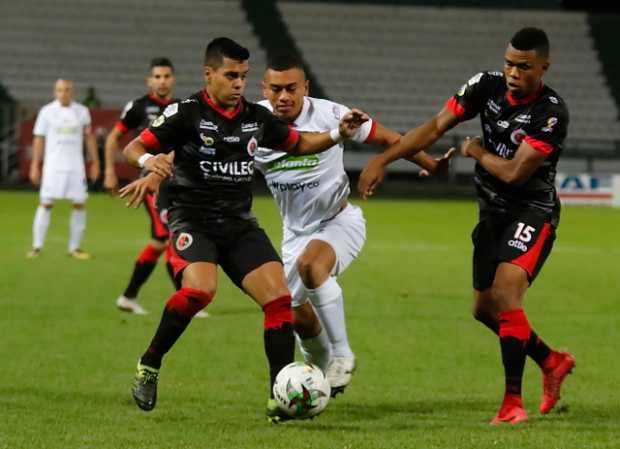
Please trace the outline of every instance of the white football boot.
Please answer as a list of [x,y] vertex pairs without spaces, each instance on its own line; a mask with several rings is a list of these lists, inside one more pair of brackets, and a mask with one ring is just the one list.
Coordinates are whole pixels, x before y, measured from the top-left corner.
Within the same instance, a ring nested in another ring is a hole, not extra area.
[[347,357],[331,357],[324,375],[331,385],[331,397],[335,397],[338,393],[343,393],[347,385],[351,382],[352,376],[356,368],[356,363],[354,355]]
[[120,310],[138,315],[145,315],[149,313],[138,303],[137,299],[130,299],[123,295],[120,295],[116,301],[116,305]]

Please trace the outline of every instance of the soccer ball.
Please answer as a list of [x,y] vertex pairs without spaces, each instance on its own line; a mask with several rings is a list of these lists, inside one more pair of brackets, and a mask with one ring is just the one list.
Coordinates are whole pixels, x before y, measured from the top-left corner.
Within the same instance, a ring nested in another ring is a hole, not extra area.
[[330,397],[331,387],[320,368],[313,364],[301,362],[293,362],[284,367],[277,375],[273,388],[274,396],[280,408],[288,415],[297,419],[305,419],[314,417],[321,413],[326,407]]

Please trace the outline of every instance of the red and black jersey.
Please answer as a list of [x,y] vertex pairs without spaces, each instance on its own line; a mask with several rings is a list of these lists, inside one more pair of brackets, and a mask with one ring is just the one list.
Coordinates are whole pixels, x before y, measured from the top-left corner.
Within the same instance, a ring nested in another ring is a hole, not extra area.
[[177,99],[165,100],[152,93],[150,93],[127,103],[124,108],[120,118],[114,127],[123,134],[133,129],[138,133],[147,128],[163,111],[168,105],[178,101]]
[[544,85],[534,94],[527,98],[515,99],[507,87],[504,75],[500,72],[482,72],[473,77],[446,103],[446,107],[464,121],[480,115],[485,149],[504,159],[512,159],[521,143],[525,142],[538,151],[546,155],[546,159],[536,172],[526,181],[518,185],[509,185],[490,174],[480,164],[476,165],[474,181],[476,185],[482,215],[488,212],[499,211],[530,211],[537,212],[548,218],[555,227],[559,223],[560,204],[555,187],[556,167],[566,138],[569,115],[565,102],[554,90]]
[[230,217],[249,217],[252,200],[251,189],[254,171],[254,156],[258,146],[288,151],[297,144],[299,136],[297,132],[262,106],[249,102],[242,98],[236,110],[226,111],[218,107],[209,97],[205,91],[201,91],[180,102],[171,105],[139,136],[151,149],[166,148],[175,148],[174,168],[170,184],[171,214],[171,229],[175,228],[175,221],[193,222]]

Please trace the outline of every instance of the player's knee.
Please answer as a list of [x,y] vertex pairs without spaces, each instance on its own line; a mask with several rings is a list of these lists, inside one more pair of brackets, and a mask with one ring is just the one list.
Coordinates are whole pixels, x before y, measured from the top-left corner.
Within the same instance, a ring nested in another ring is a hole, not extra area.
[[214,282],[208,279],[202,279],[198,277],[192,276],[186,276],[186,272],[184,271],[181,284],[182,288],[186,288],[198,291],[201,291],[214,297],[216,293],[216,286]]
[[322,265],[317,263],[314,259],[302,255],[297,261],[297,269],[303,283],[306,288],[314,289],[319,287],[329,276],[329,272]]
[[45,203],[47,204],[41,204],[41,207],[46,208],[44,209],[51,210],[53,208],[53,204],[49,203]]

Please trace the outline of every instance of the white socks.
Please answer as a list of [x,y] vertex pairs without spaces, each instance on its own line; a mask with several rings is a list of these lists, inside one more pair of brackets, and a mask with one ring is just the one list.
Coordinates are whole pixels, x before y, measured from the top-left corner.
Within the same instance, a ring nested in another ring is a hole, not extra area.
[[331,355],[330,346],[331,346],[325,329],[321,329],[321,332],[315,337],[305,339],[301,339],[297,333],[295,334],[300,348],[305,361],[317,365],[324,373],[326,369]]
[[33,242],[32,246],[36,249],[41,249],[43,245],[50,221],[51,215],[51,209],[46,208],[40,205],[39,205],[36,211],[33,223]]
[[349,345],[346,329],[342,291],[339,285],[334,277],[329,277],[321,286],[315,289],[307,289],[308,296],[313,305],[328,336],[331,343],[331,357],[350,357],[354,355]]
[[79,248],[81,243],[82,238],[86,225],[86,213],[84,209],[77,209],[73,208],[70,219],[70,231],[69,248],[69,252],[72,252]]

